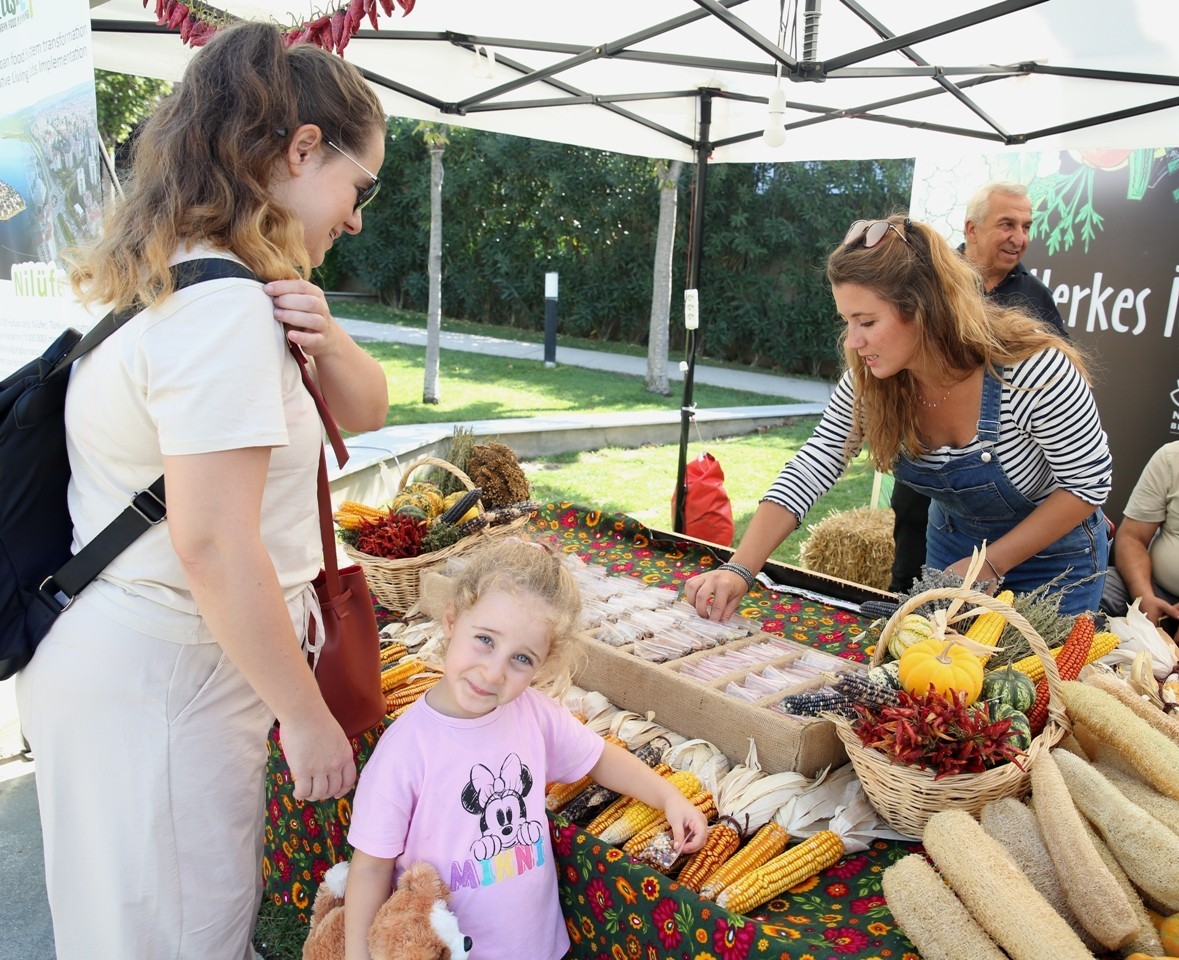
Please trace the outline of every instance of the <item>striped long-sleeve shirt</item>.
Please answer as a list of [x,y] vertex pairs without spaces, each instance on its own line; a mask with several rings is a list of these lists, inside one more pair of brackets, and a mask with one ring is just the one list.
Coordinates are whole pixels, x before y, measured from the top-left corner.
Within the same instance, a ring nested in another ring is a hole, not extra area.
[[[1112,460],[1093,396],[1083,377],[1063,352],[1050,347],[1003,370],[999,435],[995,453],[1013,487],[1037,504],[1057,489],[1063,489],[1092,504],[1103,505],[1111,487]],[[816,499],[833,485],[848,465],[844,445],[852,427],[853,389],[849,373],[844,372],[813,435],[786,465],[763,498],[790,509],[801,521]],[[963,448],[940,448],[925,455],[921,460],[935,465],[976,450],[981,445],[977,438]]]

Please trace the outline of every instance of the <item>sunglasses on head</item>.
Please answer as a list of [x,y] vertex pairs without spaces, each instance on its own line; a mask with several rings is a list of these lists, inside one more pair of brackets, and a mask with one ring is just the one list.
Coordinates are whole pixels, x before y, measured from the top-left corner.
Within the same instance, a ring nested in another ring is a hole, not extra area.
[[[878,244],[887,234],[891,228],[904,242],[909,243],[905,233],[896,225],[888,220],[856,220],[851,225],[843,240],[843,245],[851,245],[863,236],[865,248],[871,248]],[[906,231],[912,226],[909,218],[904,218],[903,225]]]
[[372,173],[348,153],[329,140],[325,140],[326,143],[350,161],[372,179],[372,183],[362,189],[357,189],[357,198],[354,208],[354,212],[358,211],[365,207],[378,194],[381,184],[380,178]]

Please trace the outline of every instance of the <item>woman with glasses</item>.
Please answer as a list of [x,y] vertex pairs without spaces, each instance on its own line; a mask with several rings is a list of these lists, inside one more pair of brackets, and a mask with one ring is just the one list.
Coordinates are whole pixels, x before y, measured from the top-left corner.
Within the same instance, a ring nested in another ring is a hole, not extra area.
[[730,562],[687,581],[686,596],[701,615],[721,620],[730,616],[769,556],[800,524],[815,500],[832,486],[864,444],[878,467],[931,498],[926,564],[964,575],[974,548],[986,543],[986,561],[977,588],[992,591],[1001,583],[1019,594],[1058,578],[1063,613],[1097,610],[1109,548],[1102,507],[1111,486],[1111,458],[1079,350],[1029,315],[985,300],[977,272],[929,226],[896,216],[886,220],[857,221],[827,261],[827,274],[841,321],[846,370],[813,434],[769,488]]
[[[388,402],[385,374],[334,322],[321,291],[306,278],[340,236],[361,231],[364,205],[377,193],[386,124],[380,104],[354,67],[311,45],[284,47],[276,26],[250,24],[225,29],[196,54],[178,87],[140,130],[128,196],[111,212],[103,237],[74,257],[71,280],[83,303],[142,310],[75,365],[65,415],[72,477],[69,498],[76,547],[89,543],[125,506],[131,494],[165,475],[167,515],[112,562],[59,618],[18,680],[19,711],[36,759],[49,895],[58,958],[253,960],[252,929],[259,905],[267,738],[276,717],[299,800],[342,797],[356,781],[352,746],[324,703],[300,645],[318,609],[310,583],[322,564],[315,495],[322,427],[289,343],[304,350],[340,427],[357,432],[384,426]],[[261,280],[228,276],[175,290],[170,266],[205,257],[244,266]]]

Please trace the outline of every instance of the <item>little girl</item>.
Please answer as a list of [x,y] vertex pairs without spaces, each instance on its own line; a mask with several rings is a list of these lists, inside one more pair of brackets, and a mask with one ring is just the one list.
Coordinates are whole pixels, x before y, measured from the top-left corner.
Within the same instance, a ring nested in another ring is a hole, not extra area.
[[567,680],[570,648],[581,621],[580,595],[575,581],[560,559],[539,545],[512,538],[482,547],[471,555],[454,581],[439,620],[446,640],[443,678],[386,731],[358,781],[348,839],[354,850],[345,897],[346,959],[368,960],[367,935],[375,915],[403,869],[418,860],[430,861],[451,889],[451,904],[462,931],[473,939],[472,960],[558,959],[570,945],[558,901],[557,876],[544,805],[545,782],[572,782],[589,773],[597,783],[666,811],[676,848],[689,853],[704,845],[706,819],[670,784],[635,757],[583,726],[557,701],[531,688],[532,683]]

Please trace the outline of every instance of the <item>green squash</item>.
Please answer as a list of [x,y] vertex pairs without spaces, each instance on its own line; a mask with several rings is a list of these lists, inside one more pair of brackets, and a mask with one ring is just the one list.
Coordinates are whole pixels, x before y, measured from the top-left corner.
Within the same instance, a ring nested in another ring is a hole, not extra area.
[[1008,705],[1015,710],[1026,714],[1031,708],[1036,698],[1036,685],[1026,674],[1009,666],[989,672],[984,677],[980,700],[991,702],[993,707],[1000,704]]
[[900,665],[898,660],[892,660],[871,668],[868,672],[867,678],[872,681],[886,686],[891,689],[900,690],[899,669]]
[[396,507],[395,512],[400,515],[407,516],[419,520],[428,520],[430,515],[419,505],[414,503],[406,502]]
[[1029,721],[1023,712],[1016,710],[1005,704],[991,704],[991,715],[993,720],[1009,719],[1011,723],[1008,739],[1013,741],[1019,749],[1026,752],[1030,748],[1032,737]]

